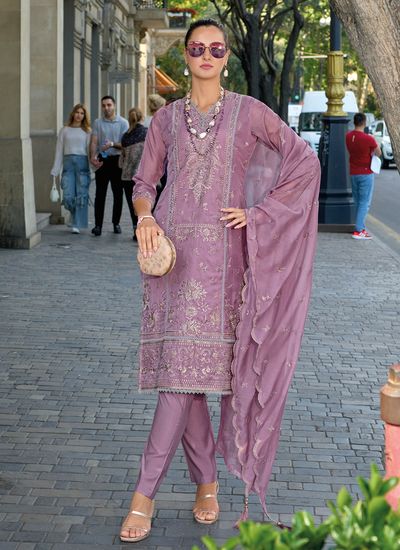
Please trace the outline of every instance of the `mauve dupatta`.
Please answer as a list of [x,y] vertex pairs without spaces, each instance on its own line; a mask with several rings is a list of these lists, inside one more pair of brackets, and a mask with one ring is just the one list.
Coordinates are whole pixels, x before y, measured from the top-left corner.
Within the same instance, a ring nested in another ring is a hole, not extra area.
[[246,273],[243,300],[232,366],[232,395],[222,396],[220,426],[217,443],[217,451],[223,455],[228,469],[246,483],[246,506],[238,522],[247,519],[247,497],[252,489],[258,496],[268,518],[265,501],[269,481],[279,441],[280,428],[287,395],[299,353],[311,293],[312,273],[318,226],[318,199],[320,175],[319,161],[308,145],[268,109],[256,135],[261,136],[252,156],[246,176],[248,269]]

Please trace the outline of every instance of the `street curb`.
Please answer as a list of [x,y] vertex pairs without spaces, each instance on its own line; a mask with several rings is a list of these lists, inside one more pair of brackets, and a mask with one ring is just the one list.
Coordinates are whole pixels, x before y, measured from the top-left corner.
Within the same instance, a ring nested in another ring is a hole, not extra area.
[[371,232],[371,236],[373,237],[373,242],[375,242],[378,246],[384,250],[390,255],[400,264],[400,255],[395,252],[387,245],[377,237]]

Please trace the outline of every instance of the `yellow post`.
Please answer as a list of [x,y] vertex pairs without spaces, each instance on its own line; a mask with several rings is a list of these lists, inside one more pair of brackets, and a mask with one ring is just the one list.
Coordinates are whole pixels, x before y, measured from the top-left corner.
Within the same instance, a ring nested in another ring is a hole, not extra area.
[[342,101],[345,95],[345,91],[343,83],[343,53],[340,51],[332,51],[328,53],[328,85],[325,93],[328,99],[328,110],[322,116],[335,116],[342,117],[347,116],[347,113],[343,111],[343,106],[344,102]]

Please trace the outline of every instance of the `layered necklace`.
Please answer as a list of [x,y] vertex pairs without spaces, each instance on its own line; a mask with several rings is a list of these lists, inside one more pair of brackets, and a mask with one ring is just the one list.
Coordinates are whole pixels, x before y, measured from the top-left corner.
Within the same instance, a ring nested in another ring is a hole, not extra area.
[[[215,105],[214,109],[214,113],[206,129],[201,133],[192,126],[193,121],[190,115],[191,105],[191,89],[186,96],[184,111],[186,118],[186,126],[189,133],[192,144],[196,152],[202,156],[206,156],[211,151],[216,139],[220,125],[223,119],[223,101],[225,96],[225,92],[224,88],[220,87],[220,92],[218,100]],[[195,142],[195,138],[202,140],[204,139],[216,124],[216,120],[219,113],[221,113],[212,139],[204,152],[200,152],[197,148]]]

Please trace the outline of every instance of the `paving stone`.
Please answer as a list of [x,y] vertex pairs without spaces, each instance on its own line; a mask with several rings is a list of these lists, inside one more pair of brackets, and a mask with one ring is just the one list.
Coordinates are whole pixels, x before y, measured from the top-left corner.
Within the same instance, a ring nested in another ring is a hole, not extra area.
[[[89,234],[93,225],[92,208],[89,229],[73,236],[65,226],[49,226],[42,231],[42,243],[31,251],[1,250],[0,279],[0,491],[1,550],[92,550],[131,549],[118,539],[119,528],[129,506],[157,400],[156,396],[137,394],[138,353],[141,318],[141,280],[135,258],[137,246],[132,240],[129,217],[125,204],[121,225],[123,233],[115,236],[107,226],[100,238]],[[355,477],[368,476],[372,460],[383,470],[384,427],[379,415],[379,389],[386,381],[389,366],[398,360],[400,270],[397,261],[375,242],[358,243],[348,235],[320,233],[318,237],[311,302],[298,363],[289,392],[282,424],[280,444],[267,496],[267,508],[271,516],[289,525],[295,511],[307,508],[319,523],[330,514],[325,502],[344,485],[355,499],[362,496]],[[153,534],[139,545],[148,550],[190,549],[194,543],[203,548],[200,537],[209,533],[221,543],[238,532],[231,527],[243,510],[243,483],[228,472],[221,457],[216,458],[220,485],[220,520],[212,527],[195,524],[191,513],[196,488],[190,482],[181,446],[157,495]],[[217,432],[219,417],[219,397],[210,395],[209,403],[213,427]],[[250,518],[259,521],[264,520],[255,494],[250,497]],[[111,219],[112,195],[108,193],[106,219]]]

